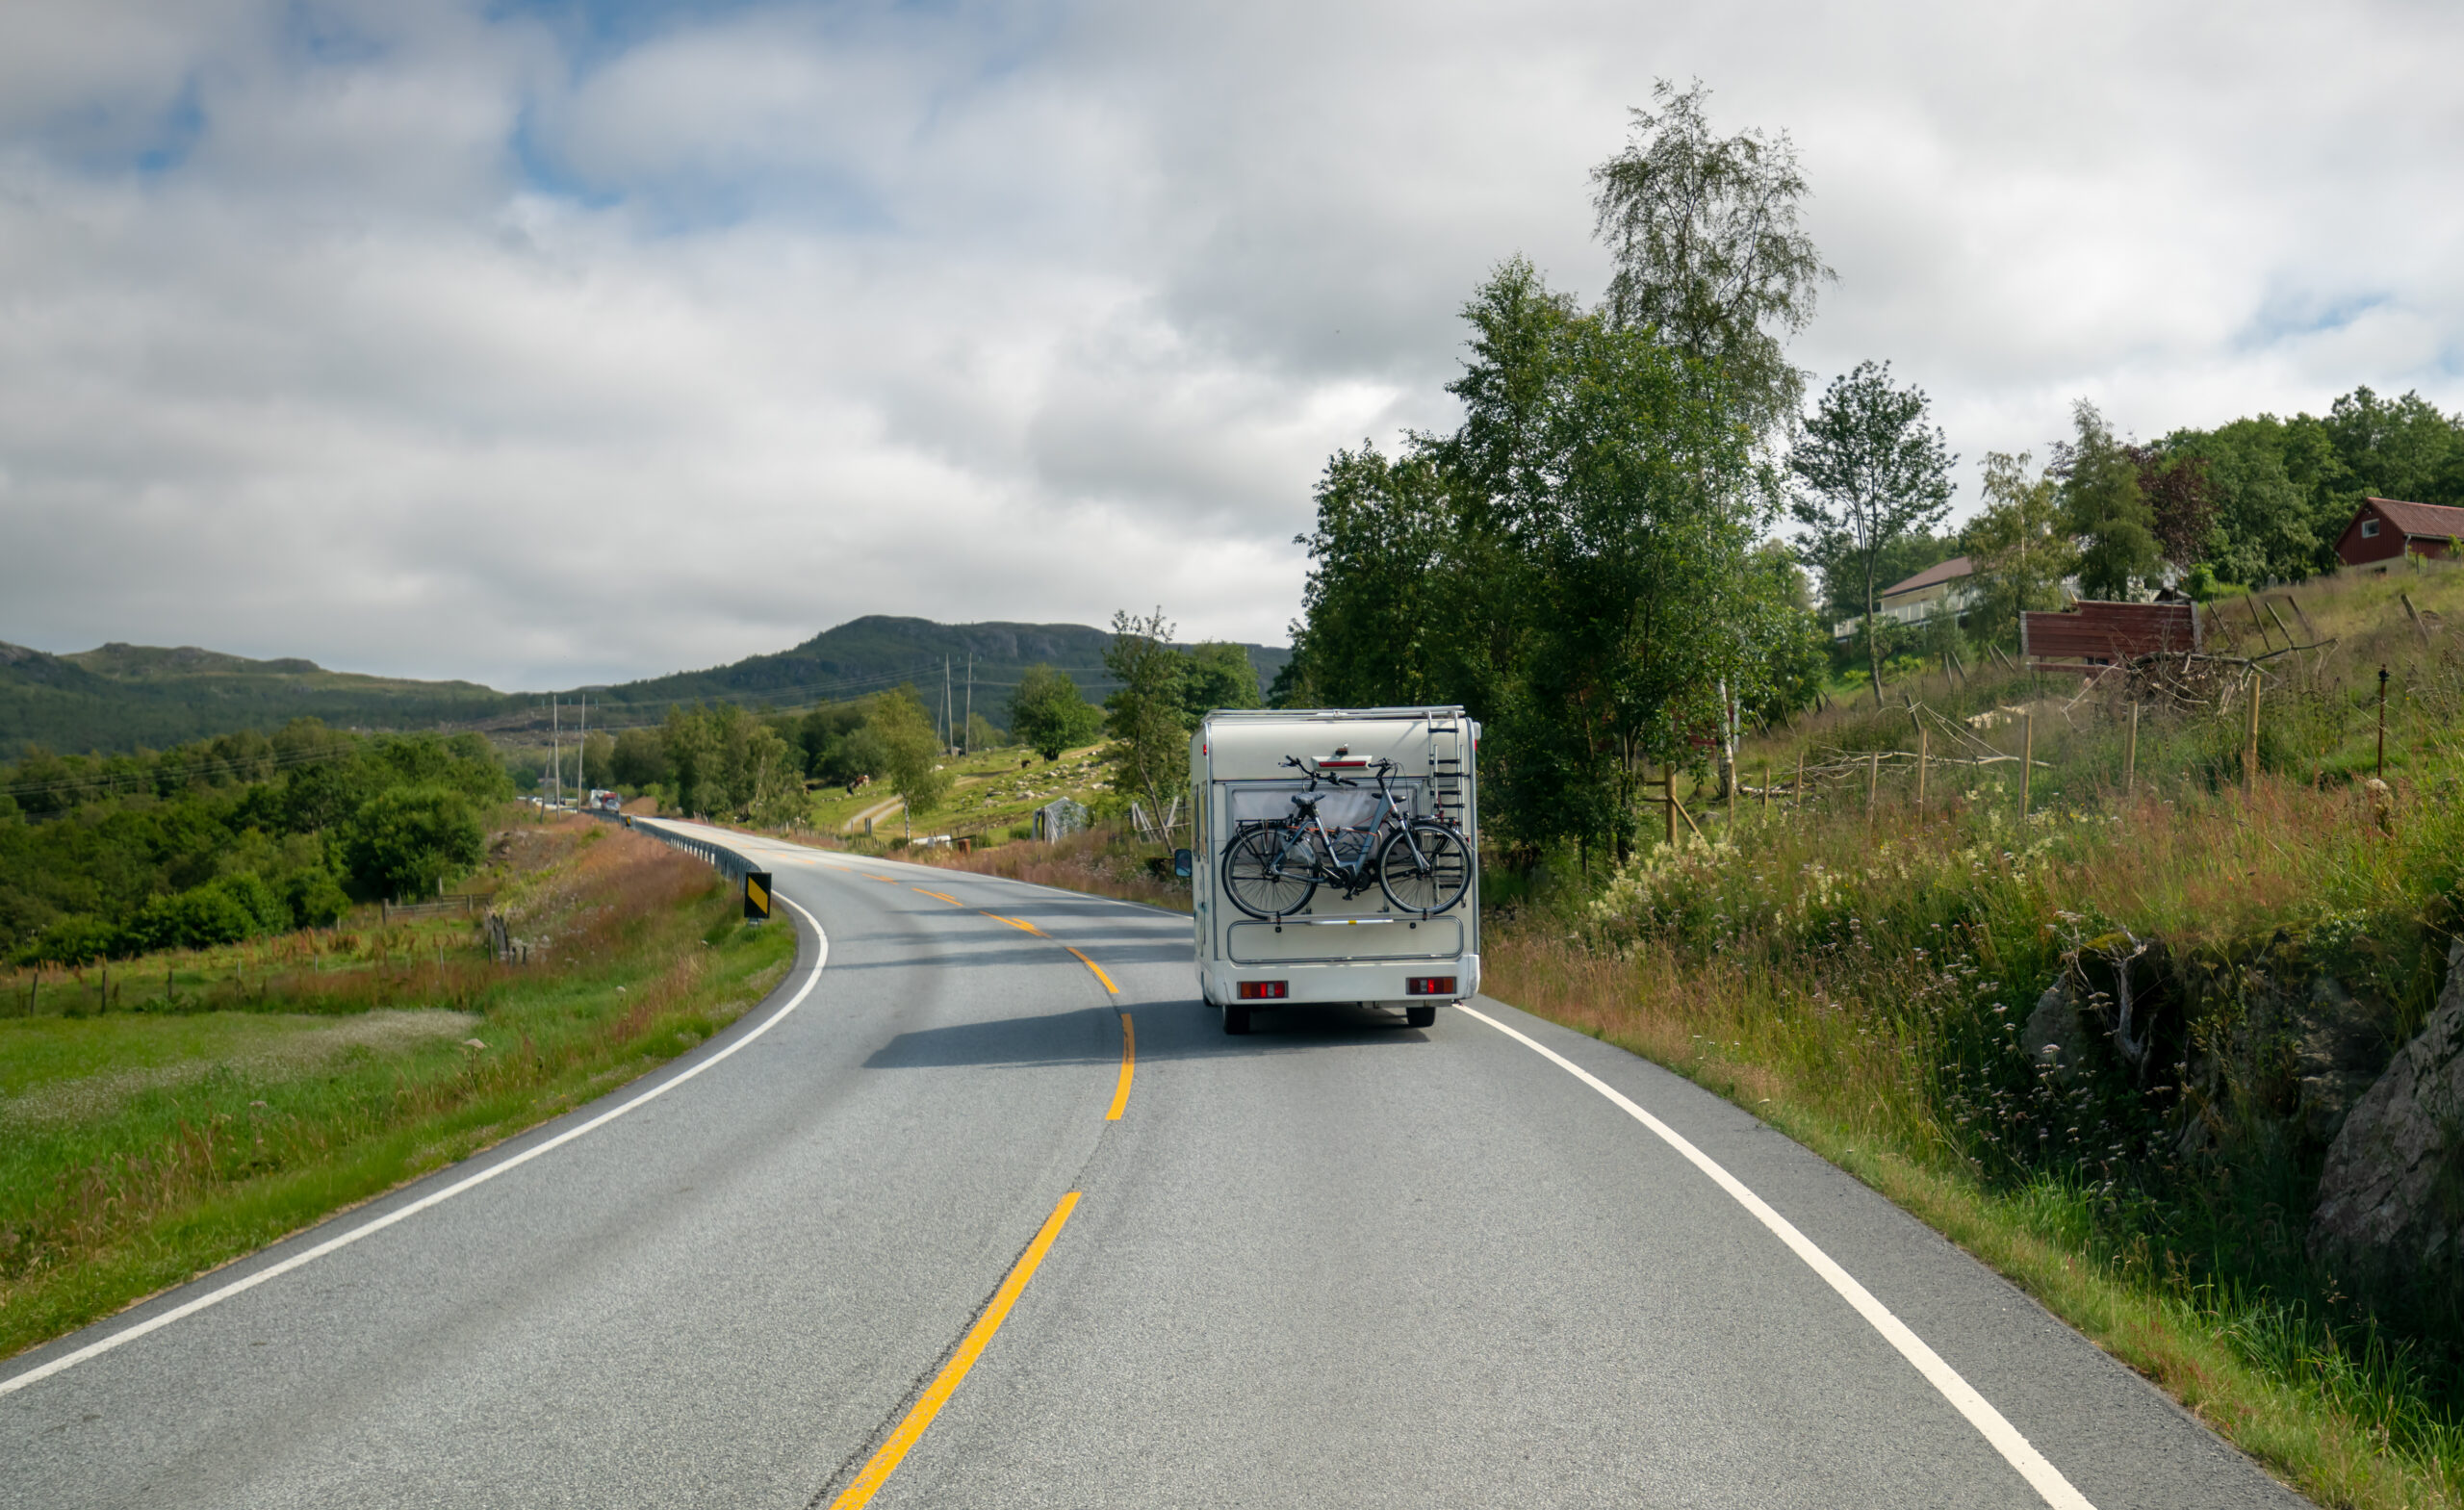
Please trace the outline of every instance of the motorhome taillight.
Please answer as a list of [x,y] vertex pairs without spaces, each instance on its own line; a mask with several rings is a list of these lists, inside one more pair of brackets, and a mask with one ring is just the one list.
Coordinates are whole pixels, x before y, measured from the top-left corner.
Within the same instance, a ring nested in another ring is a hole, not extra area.
[[1457,978],[1452,976],[1408,977],[1406,984],[1407,995],[1453,995],[1456,991]]
[[1277,980],[1273,981],[1245,981],[1237,984],[1237,994],[1240,999],[1247,1000],[1268,999],[1283,999],[1288,997],[1288,982]]

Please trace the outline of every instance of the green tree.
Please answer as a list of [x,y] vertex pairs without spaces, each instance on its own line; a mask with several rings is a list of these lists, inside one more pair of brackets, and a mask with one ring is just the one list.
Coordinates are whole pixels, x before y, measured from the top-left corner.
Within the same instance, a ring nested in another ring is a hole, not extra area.
[[1366,440],[1358,450],[1336,450],[1316,487],[1316,527],[1296,538],[1315,563],[1303,590],[1303,617],[1293,627],[1294,657],[1278,679],[1280,705],[1289,705],[1305,682],[1309,703],[1336,706],[1411,705],[1438,699],[1444,656],[1437,643],[1455,629],[1445,596],[1455,520],[1436,458],[1423,453],[1390,462]]
[[2099,411],[2084,397],[2073,405],[2074,439],[2056,447],[2051,473],[2057,479],[2066,531],[2083,542],[2076,567],[2082,598],[2107,601],[2127,601],[2138,582],[2154,577],[2162,563],[2153,512],[2142,491],[2139,466],[2131,448],[2116,438]]
[[1774,723],[1812,704],[1830,669],[1832,638],[1828,622],[1810,607],[1804,576],[1791,551],[1780,542],[1769,542],[1751,552],[1743,600],[1747,612],[1739,627],[1749,653],[1760,660],[1761,674],[1741,678],[1740,712],[1748,717]]
[[640,791],[674,781],[674,772],[660,729],[646,727],[624,729],[615,737],[607,765],[609,776],[615,785]]
[[463,794],[447,786],[392,787],[371,799],[352,819],[343,837],[342,852],[347,873],[364,897],[416,897],[436,891],[439,883],[465,874],[483,859],[485,837],[476,810]]
[[1810,192],[1788,135],[1767,138],[1757,129],[1725,139],[1713,137],[1705,115],[1709,91],[1699,80],[1681,91],[1664,79],[1654,85],[1654,110],[1632,109],[1630,141],[1623,150],[1594,169],[1596,230],[1615,260],[1605,306],[1612,326],[1645,330],[1721,373],[1735,402],[1758,431],[1792,419],[1802,402],[1804,375],[1785,360],[1783,339],[1811,320],[1821,282],[1836,279],[1799,222],[1799,204]]
[[701,709],[671,705],[660,730],[668,769],[673,773],[677,809],[687,816],[706,816],[725,809],[725,786],[722,755],[716,730]]
[[2014,642],[2020,612],[2056,610],[2062,605],[2063,582],[2075,566],[2076,549],[2062,527],[2063,512],[2055,481],[2047,475],[2030,475],[2031,455],[1989,452],[1985,459],[1982,509],[1963,531],[1963,544],[1973,564],[1977,596],[1968,614],[1971,630],[1981,642]]
[[2223,581],[2249,584],[2273,579],[2298,580],[2317,570],[2322,545],[2312,524],[2310,503],[2287,472],[2287,427],[2273,416],[2233,421],[2210,432],[2176,431],[2164,442],[2167,452],[2199,461],[2214,498],[2215,513],[2201,557]]
[[1113,741],[1104,752],[1116,792],[1142,798],[1158,822],[1169,808],[1169,798],[1187,784],[1190,724],[1181,700],[1184,659],[1171,644],[1172,627],[1158,609],[1143,619],[1123,610],[1116,611],[1112,623],[1113,639],[1104,652],[1105,670],[1119,685],[1107,701],[1106,729]]
[[1212,710],[1255,708],[1261,704],[1261,692],[1254,668],[1244,646],[1226,642],[1203,642],[1188,647],[1180,673],[1181,704],[1191,729]]
[[2415,391],[2395,399],[2383,399],[2366,385],[2335,400],[2323,424],[2347,478],[2337,499],[2347,520],[2365,496],[2413,501],[2456,501],[2441,495],[2457,480],[2456,457],[2464,450],[2464,415],[2447,416]]
[[965,726],[965,747],[971,752],[979,753],[999,748],[1006,741],[1003,733],[982,712],[968,715]]
[[893,791],[902,799],[910,818],[924,818],[936,811],[946,795],[951,779],[940,763],[942,748],[932,720],[911,687],[904,686],[876,700],[864,729],[879,743],[886,758],[886,776]]
[[803,751],[767,724],[756,724],[747,736],[748,785],[743,812],[757,824],[773,828],[800,826],[810,814],[806,793]]
[[1876,623],[1877,593],[1892,579],[1876,579],[1885,550],[1905,535],[1929,531],[1946,516],[1953,488],[1947,473],[1952,462],[1939,428],[1927,425],[1928,400],[1920,388],[1894,388],[1887,366],[1867,361],[1833,382],[1789,454],[1789,469],[1798,484],[1790,504],[1795,518],[1811,531],[1810,555],[1845,566],[1861,578],[1864,625],[1876,706],[1881,705],[1884,672]]
[[[1572,308],[1512,264],[1473,302],[1474,360],[1454,390],[1467,410],[1457,447],[1469,510],[1495,530],[1496,546],[1472,570],[1513,598],[1513,629],[1456,658],[1468,670],[1483,659],[1505,672],[1492,695],[1496,774],[1511,826],[1531,844],[1566,838],[1625,853],[1631,840],[1635,801],[1650,762],[1697,759],[1692,737],[1717,727],[1721,682],[1737,695],[1760,668],[1739,627],[1747,619],[1745,558],[1760,517],[1749,393],[1645,333]],[[1498,627],[1506,608],[1493,600],[1480,617]]]
[[1007,703],[1014,735],[1048,760],[1055,759],[1065,750],[1091,740],[1102,730],[1103,712],[1086,702],[1073,678],[1046,664],[1039,663],[1026,668]]

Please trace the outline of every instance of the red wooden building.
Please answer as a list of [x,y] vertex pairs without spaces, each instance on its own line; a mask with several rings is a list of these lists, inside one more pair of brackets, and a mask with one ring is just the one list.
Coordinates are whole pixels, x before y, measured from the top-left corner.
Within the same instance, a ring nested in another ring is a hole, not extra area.
[[2411,555],[2441,557],[2451,554],[2458,538],[2464,538],[2464,508],[2374,498],[2365,499],[2336,544],[2337,554],[2348,566],[2358,566]]
[[2029,611],[2020,615],[2021,651],[2031,669],[2092,673],[2149,653],[2196,652],[2204,639],[2197,605],[2188,602],[2129,602],[2080,601],[2058,612]]

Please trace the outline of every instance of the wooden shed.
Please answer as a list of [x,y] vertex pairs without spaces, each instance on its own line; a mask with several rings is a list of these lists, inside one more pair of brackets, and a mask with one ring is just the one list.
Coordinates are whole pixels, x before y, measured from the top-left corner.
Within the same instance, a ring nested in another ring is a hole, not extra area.
[[2464,538],[2464,508],[2374,498],[2365,499],[2336,544],[2337,555],[2348,566],[2358,566],[2411,555],[2441,557],[2451,554],[2459,538]]
[[2071,671],[2089,674],[2151,653],[2195,652],[2203,645],[2203,627],[2196,604],[2189,602],[2130,602],[2080,601],[2058,612],[2024,611],[2020,617],[2021,651],[2031,669]]

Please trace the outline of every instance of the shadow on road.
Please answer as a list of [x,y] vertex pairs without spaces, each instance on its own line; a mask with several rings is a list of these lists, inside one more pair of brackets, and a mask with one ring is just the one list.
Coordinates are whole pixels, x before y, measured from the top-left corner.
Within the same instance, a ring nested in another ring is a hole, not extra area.
[[[1428,1043],[1426,1032],[1402,1027],[1400,1012],[1346,1005],[1314,1005],[1254,1012],[1252,1033],[1237,1037],[1221,1034],[1218,1012],[1194,999],[1128,1008],[1138,1025],[1138,1057],[1141,1062],[1312,1052],[1348,1047],[1397,1048]],[[1116,1063],[1119,1050],[1116,1009],[1082,1010],[927,1029],[899,1035],[864,1061],[865,1069]]]

